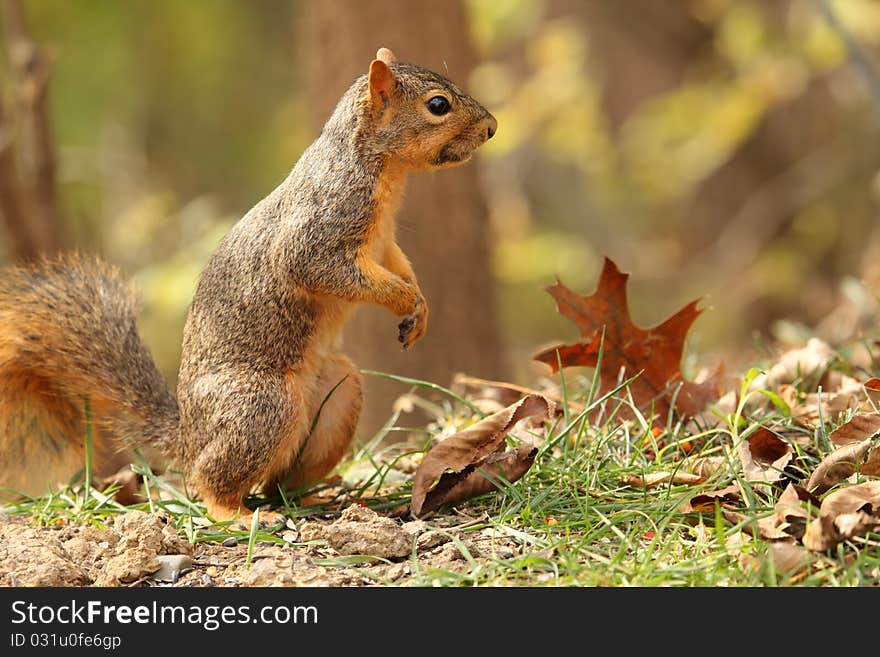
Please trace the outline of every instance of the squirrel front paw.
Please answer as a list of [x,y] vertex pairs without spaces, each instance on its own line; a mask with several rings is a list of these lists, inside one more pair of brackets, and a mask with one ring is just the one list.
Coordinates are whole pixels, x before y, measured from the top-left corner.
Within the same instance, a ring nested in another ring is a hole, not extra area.
[[398,339],[405,351],[407,349],[424,336],[427,327],[428,309],[425,299],[419,295],[414,312],[407,315],[400,323],[398,327],[399,331]]

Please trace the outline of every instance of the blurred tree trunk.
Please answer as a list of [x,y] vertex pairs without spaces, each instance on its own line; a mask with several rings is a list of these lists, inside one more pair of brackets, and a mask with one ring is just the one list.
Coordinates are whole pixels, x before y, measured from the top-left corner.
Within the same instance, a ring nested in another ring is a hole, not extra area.
[[52,253],[61,247],[63,240],[57,211],[55,150],[50,124],[48,94],[49,64],[44,54],[31,37],[21,0],[0,0],[0,36],[12,75],[4,75],[10,87],[0,89],[13,97],[12,102],[5,105],[0,97],[0,218],[8,236],[7,254],[14,260],[32,259],[43,253]]
[[[493,283],[489,270],[488,217],[479,187],[475,161],[454,169],[412,175],[398,219],[399,243],[410,258],[431,311],[427,336],[412,349],[403,353],[397,340],[397,319],[382,308],[362,307],[345,330],[345,349],[361,368],[374,369],[448,385],[456,371],[491,378],[505,375],[494,306]],[[432,11],[422,2],[387,0],[380,3],[355,0],[339,0],[332,2],[304,2],[299,8],[298,23],[300,50],[299,60],[314,130],[319,130],[340,97],[357,76],[366,72],[379,47],[389,47],[401,61],[413,62],[444,74],[465,88],[474,60],[463,2],[444,2],[442,10]],[[389,418],[393,399],[407,389],[402,384],[377,377],[366,377],[366,404],[358,433],[366,439]]]

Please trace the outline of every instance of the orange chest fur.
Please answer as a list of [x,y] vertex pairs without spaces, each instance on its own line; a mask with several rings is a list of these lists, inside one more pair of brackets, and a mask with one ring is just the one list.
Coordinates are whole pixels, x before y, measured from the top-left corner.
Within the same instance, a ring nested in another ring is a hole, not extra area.
[[383,265],[388,247],[394,242],[396,235],[396,215],[402,200],[404,184],[404,175],[387,169],[379,176],[373,195],[373,214],[371,226],[365,238],[364,245],[367,254],[375,261]]

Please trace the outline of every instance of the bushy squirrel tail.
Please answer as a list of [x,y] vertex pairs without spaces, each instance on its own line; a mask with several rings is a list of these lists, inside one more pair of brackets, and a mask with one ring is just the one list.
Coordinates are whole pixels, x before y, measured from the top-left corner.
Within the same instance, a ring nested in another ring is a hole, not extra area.
[[178,456],[179,411],[176,401],[137,332],[135,297],[116,269],[96,259],[72,254],[0,271],[0,487],[25,492],[43,492],[51,480],[66,481],[84,465],[84,438],[86,434],[86,407],[90,408],[93,442],[93,465],[97,475],[110,475],[128,462],[125,452],[137,447],[154,448],[172,460]]

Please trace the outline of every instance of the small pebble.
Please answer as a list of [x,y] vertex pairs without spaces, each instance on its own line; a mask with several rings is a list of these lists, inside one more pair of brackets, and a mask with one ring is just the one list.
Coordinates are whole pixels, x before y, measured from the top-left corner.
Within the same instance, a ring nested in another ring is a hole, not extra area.
[[206,574],[211,577],[215,576],[219,573],[219,569],[215,566],[208,566],[206,569]]
[[229,537],[222,542],[223,547],[235,547],[238,545],[238,541],[236,537]]
[[156,557],[160,564],[160,569],[151,575],[152,579],[169,582],[176,582],[179,577],[181,572],[192,566],[192,560],[190,556],[181,554],[179,555],[160,555]]

